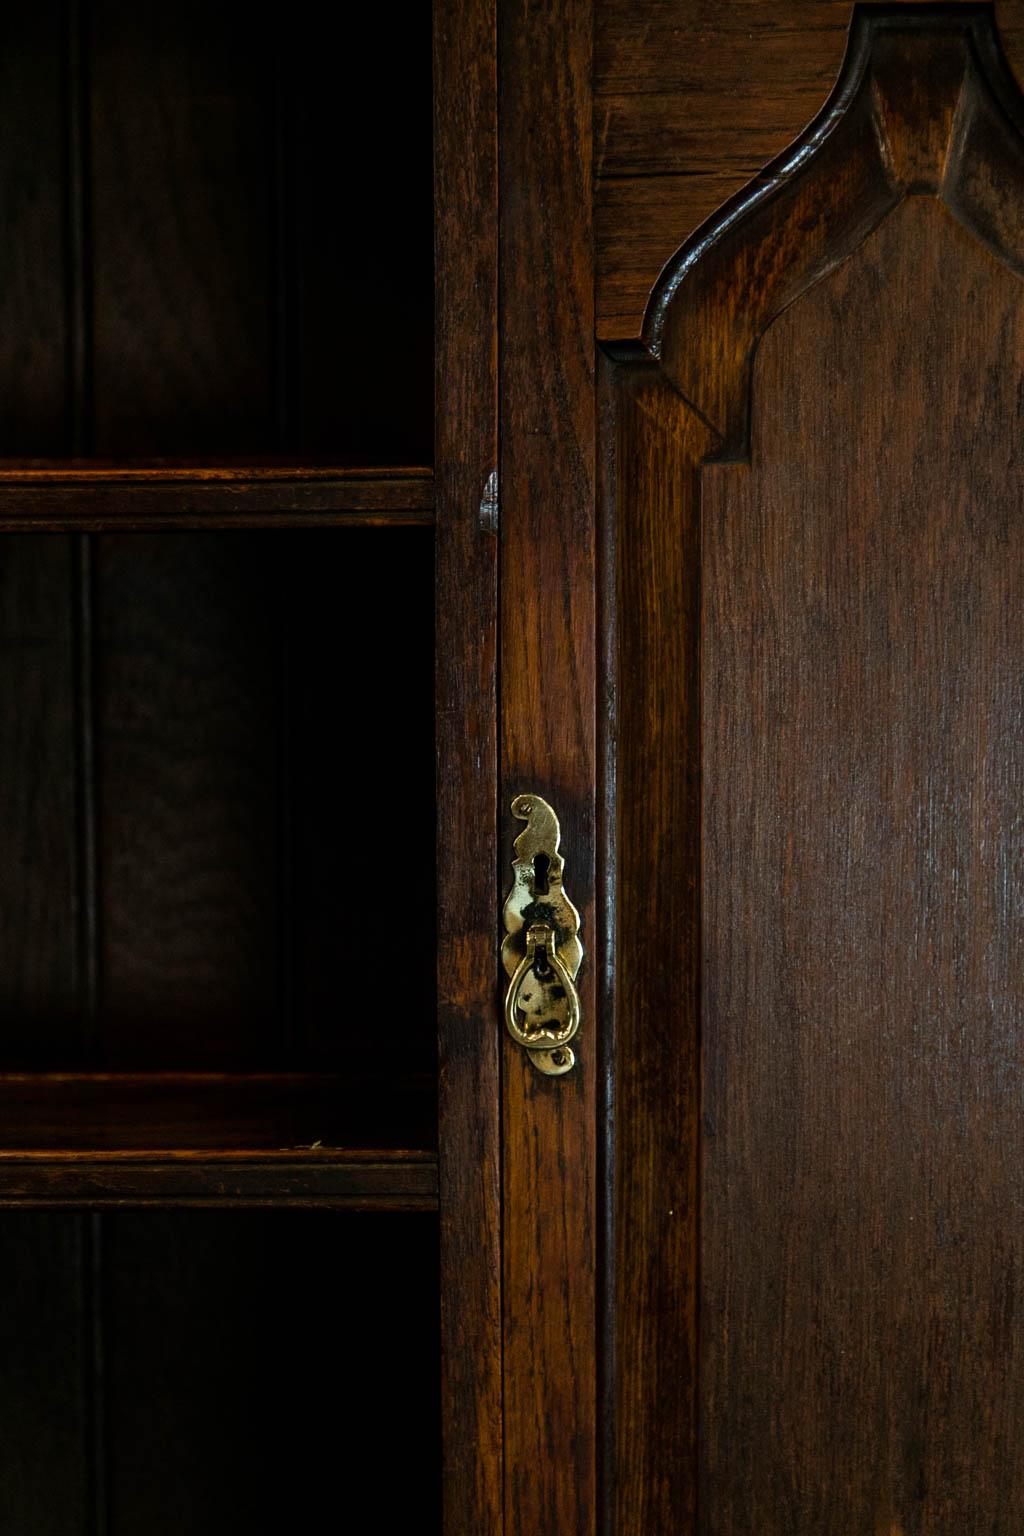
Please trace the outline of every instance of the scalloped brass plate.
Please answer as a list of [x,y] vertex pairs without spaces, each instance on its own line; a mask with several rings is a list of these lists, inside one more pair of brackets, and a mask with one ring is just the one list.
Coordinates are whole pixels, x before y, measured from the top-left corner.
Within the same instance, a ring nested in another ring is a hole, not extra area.
[[505,937],[502,946],[502,962],[510,979],[505,1002],[505,1023],[510,1036],[527,1051],[535,1067],[547,1076],[562,1076],[575,1066],[575,1055],[569,1043],[580,1028],[580,999],[575,983],[583,957],[579,913],[564,892],[559,820],[551,806],[536,793],[517,795],[511,806],[513,815],[528,824],[515,840],[514,881],[504,906]]

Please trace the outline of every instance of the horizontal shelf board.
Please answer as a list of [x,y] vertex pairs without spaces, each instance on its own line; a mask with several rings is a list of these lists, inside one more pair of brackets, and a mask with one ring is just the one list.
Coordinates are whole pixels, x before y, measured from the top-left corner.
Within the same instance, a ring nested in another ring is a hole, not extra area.
[[394,526],[429,525],[433,523],[434,483],[432,470],[420,466],[391,468],[280,464],[187,463],[98,464],[86,461],[0,462],[0,531],[131,531],[161,528],[222,528],[306,526]]
[[430,1152],[402,1150],[312,1149],[301,1151],[118,1153],[0,1153],[0,1209],[21,1208],[138,1206],[209,1207],[319,1206],[373,1210],[435,1210],[437,1206],[437,1157]]
[[315,1153],[328,1163],[333,1152],[380,1145],[432,1147],[436,1133],[436,1097],[433,1080],[397,1074],[369,1076],[354,1069],[348,1073],[111,1072],[0,1072],[0,1157],[132,1154],[147,1157],[157,1154],[274,1154],[306,1162]]

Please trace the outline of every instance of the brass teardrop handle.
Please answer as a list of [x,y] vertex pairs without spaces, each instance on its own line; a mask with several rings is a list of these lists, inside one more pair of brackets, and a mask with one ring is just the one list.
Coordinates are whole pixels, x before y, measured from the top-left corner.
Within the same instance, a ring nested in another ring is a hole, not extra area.
[[580,916],[562,888],[563,862],[559,852],[560,827],[553,809],[539,795],[518,795],[512,804],[513,814],[528,824],[515,840],[514,881],[504,907],[506,934],[502,948],[503,963],[510,980],[505,1003],[505,1024],[513,1040],[527,1050],[534,1065],[546,1075],[562,1076],[575,1065],[575,1055],[569,1044],[580,1028],[580,998],[575,982],[584,953],[579,938]]

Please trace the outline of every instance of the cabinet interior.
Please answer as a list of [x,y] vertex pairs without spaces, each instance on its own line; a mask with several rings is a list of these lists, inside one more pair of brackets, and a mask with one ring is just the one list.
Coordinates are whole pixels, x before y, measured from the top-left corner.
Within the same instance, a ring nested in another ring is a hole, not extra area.
[[382,1529],[439,1528],[434,869],[432,108],[429,4],[395,18],[382,8],[296,5],[272,21],[241,4],[42,3],[0,15],[0,713],[0,1254],[11,1283],[0,1328],[0,1527],[35,1536],[305,1529],[370,1498]]
[[8,809],[0,824],[8,919],[0,933],[0,1099],[5,1147],[433,1145],[432,910],[429,895],[433,854],[432,539],[430,529],[318,529],[6,537],[0,550],[0,705],[19,726],[0,746]]
[[44,1],[6,9],[0,23],[0,196],[5,211],[0,274],[0,453],[15,460],[76,455],[108,460],[294,457],[352,464],[429,464],[432,450],[432,242],[430,5],[412,6],[401,18],[402,47],[394,47],[395,18],[384,7],[322,7],[300,0],[281,18],[261,17],[237,0],[211,7],[194,0],[158,7],[103,0],[84,6]]
[[212,1213],[124,1212],[110,1215],[8,1214],[0,1224],[0,1259],[8,1280],[0,1322],[3,1386],[0,1396],[0,1527],[39,1536],[102,1530],[156,1536],[218,1536],[230,1530],[261,1536],[349,1524],[349,1511],[371,1504],[380,1530],[439,1530],[436,1220],[429,1216],[326,1212],[245,1211]]

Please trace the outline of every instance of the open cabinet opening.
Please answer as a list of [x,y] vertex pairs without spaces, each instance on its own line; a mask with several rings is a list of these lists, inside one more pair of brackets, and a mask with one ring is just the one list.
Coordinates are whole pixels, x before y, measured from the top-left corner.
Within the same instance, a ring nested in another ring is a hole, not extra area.
[[6,537],[0,545],[0,708],[20,725],[0,749],[8,809],[0,824],[6,919],[0,930],[0,1146],[431,1146],[434,1138],[433,915],[430,892],[433,855],[432,538],[430,530],[345,530]]
[[0,1394],[0,1529],[40,1536],[65,1536],[98,1528],[114,1536],[218,1536],[231,1530],[262,1536],[350,1525],[350,1511],[372,1507],[380,1531],[440,1531],[437,1251],[436,1217],[324,1212],[119,1213],[110,1216],[5,1213],[0,1220],[0,1262],[8,1279],[0,1322],[4,1390]]
[[384,7],[323,7],[301,0],[273,22],[240,3],[143,6],[112,0],[82,5],[45,1],[6,9],[0,24],[0,201],[5,213],[0,268],[0,454],[15,460],[72,456],[111,460],[295,457],[341,464],[429,464],[432,456],[432,246],[430,5],[410,6],[400,19],[403,47],[394,48],[395,17]]

